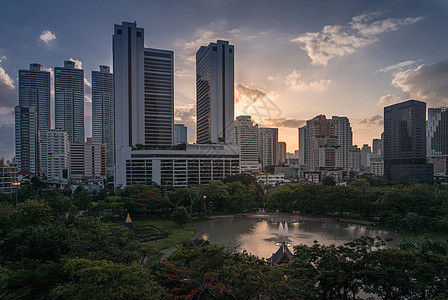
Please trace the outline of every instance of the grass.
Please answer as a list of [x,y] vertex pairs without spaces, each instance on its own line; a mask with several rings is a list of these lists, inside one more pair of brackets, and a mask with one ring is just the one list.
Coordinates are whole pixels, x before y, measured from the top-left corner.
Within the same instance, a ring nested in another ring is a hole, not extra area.
[[[146,225],[151,225],[160,228],[162,228],[169,232],[169,236],[156,240],[152,241],[144,242],[144,244],[154,245],[160,250],[172,248],[184,241],[191,239],[194,235],[194,230],[192,226],[196,223],[208,219],[204,216],[197,217],[193,216],[191,221],[181,227],[171,220],[169,218],[165,219],[153,217],[136,217],[132,218],[133,223],[134,227]],[[111,220],[114,223],[124,223],[124,219],[119,218]]]

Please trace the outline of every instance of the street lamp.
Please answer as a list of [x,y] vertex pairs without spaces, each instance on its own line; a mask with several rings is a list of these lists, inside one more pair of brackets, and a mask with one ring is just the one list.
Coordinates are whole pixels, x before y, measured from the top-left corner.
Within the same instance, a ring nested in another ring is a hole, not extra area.
[[203,196],[204,202],[204,207],[205,213],[207,213],[206,206],[206,200],[207,196],[205,195]]
[[15,187],[16,199],[16,205],[18,202],[18,189],[20,185],[20,182],[14,182],[11,184]]

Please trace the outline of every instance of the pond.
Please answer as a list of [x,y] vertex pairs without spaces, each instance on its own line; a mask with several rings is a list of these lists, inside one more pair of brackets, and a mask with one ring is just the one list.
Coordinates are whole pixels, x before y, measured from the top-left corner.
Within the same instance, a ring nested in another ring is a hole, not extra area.
[[280,216],[272,217],[264,215],[260,215],[249,218],[219,218],[194,224],[195,233],[194,238],[201,238],[208,239],[211,243],[215,243],[230,247],[235,247],[240,251],[244,250],[261,258],[269,258],[278,248],[274,243],[283,241],[292,243],[292,245],[304,244],[311,246],[315,240],[324,245],[341,245],[363,236],[387,238],[392,238],[393,240],[387,243],[387,247],[391,247],[396,248],[402,237],[395,232],[370,226],[340,222],[325,219],[301,218],[292,218],[288,216]]

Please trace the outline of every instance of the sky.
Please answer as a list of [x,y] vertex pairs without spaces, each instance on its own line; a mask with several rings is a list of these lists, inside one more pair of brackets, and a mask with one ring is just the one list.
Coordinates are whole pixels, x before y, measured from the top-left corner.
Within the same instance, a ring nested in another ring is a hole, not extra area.
[[448,106],[448,1],[444,0],[300,0],[254,1],[232,0],[149,1],[141,0],[117,1],[74,1],[56,0],[27,1],[21,0],[9,1],[1,0],[0,5],[0,156],[10,160],[14,155],[14,108],[18,103],[18,69],[28,69],[30,63],[41,63],[45,69],[52,71],[66,60],[74,60],[85,72],[85,109],[86,137],[91,136],[91,71],[99,69],[99,65],[112,65],[112,43],[113,25],[134,21],[145,30],[145,47],[174,50],[175,54],[175,122],[187,124],[189,142],[195,142],[195,53],[201,45],[206,45],[219,39],[227,40],[235,46],[235,115],[250,114],[260,127],[279,127],[279,141],[286,141],[289,153],[298,148],[298,127],[317,115],[336,116],[348,116],[353,130],[354,145],[371,144],[373,138],[379,138],[383,127],[383,107],[408,99],[424,100],[428,107]]

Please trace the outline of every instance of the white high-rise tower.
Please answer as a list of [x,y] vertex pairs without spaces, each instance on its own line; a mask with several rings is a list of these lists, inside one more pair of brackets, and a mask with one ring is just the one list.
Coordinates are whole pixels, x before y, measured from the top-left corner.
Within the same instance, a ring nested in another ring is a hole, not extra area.
[[211,43],[207,46],[201,46],[196,55],[196,68],[197,114],[197,143],[219,143],[234,144],[234,46],[227,41],[218,40],[216,43]]

